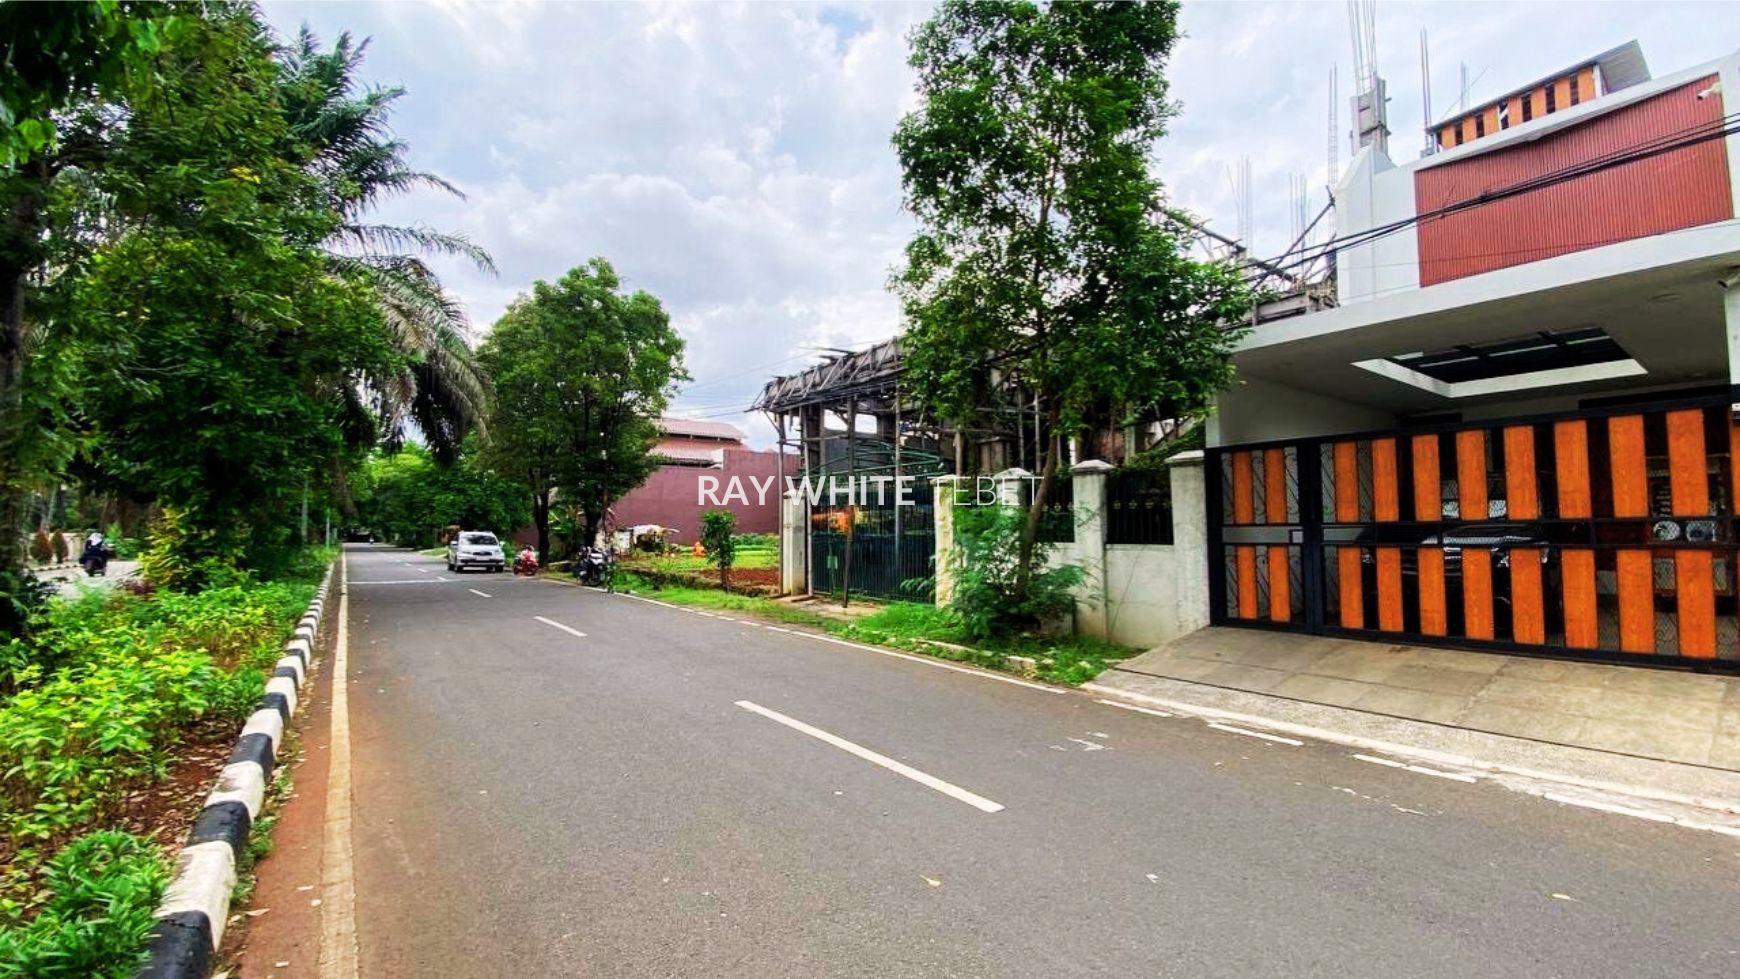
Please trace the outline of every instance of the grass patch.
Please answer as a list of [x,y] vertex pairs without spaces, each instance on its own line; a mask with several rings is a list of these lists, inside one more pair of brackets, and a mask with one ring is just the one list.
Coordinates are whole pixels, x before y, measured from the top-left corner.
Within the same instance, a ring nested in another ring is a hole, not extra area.
[[675,586],[663,586],[628,571],[619,571],[616,581],[617,590],[684,606],[749,613],[791,624],[825,627],[833,620],[818,613],[766,598],[750,596],[713,589]]
[[[624,556],[621,563],[624,568],[642,566],[657,572],[668,574],[683,572],[716,572],[716,568],[704,557],[697,557],[689,553],[657,556],[640,554]],[[778,567],[778,551],[771,549],[737,550],[734,555],[733,570]]]
[[929,604],[893,602],[862,618],[848,620],[777,601],[702,588],[664,587],[625,572],[618,580],[618,589],[678,605],[751,614],[785,623],[809,626],[836,636],[1000,670],[1015,671],[1008,657],[1019,656],[1035,660],[1038,678],[1070,686],[1090,681],[1114,662],[1135,655],[1139,650],[1089,637],[1075,636],[1051,637],[1020,635],[973,642],[960,621],[948,611]]

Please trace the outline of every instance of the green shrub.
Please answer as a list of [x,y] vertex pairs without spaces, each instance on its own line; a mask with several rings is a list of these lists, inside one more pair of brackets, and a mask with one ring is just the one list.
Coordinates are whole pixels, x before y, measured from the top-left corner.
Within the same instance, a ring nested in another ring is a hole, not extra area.
[[0,977],[30,977],[34,979],[124,979],[137,969],[169,875],[164,854],[149,842],[121,832],[97,832],[77,840],[60,850],[44,867],[40,882],[43,898],[39,907],[13,902],[0,909]]
[[66,669],[39,685],[19,691],[0,713],[0,825],[15,846],[49,840],[82,827],[112,810],[132,783],[148,777],[162,777],[168,770],[175,733],[207,711],[224,678],[205,653],[183,650],[128,650],[90,665]]
[[955,514],[956,545],[949,557],[954,573],[954,591],[948,608],[959,618],[968,636],[976,640],[1034,630],[1073,611],[1076,600],[1072,591],[1085,577],[1079,565],[1050,566],[1045,562],[1052,546],[1042,541],[1034,546],[1030,567],[1021,568],[1020,542],[1026,515],[1024,510],[1002,507],[956,507]]
[[729,587],[729,573],[735,554],[734,530],[735,524],[735,514],[725,510],[714,510],[702,513],[701,543],[706,550],[709,563],[718,568],[721,587]]
[[139,555],[142,576],[159,588],[195,591],[203,588],[235,583],[246,578],[240,570],[240,554],[214,531],[196,529],[185,514],[178,510],[166,508],[153,525],[147,537],[146,549]]
[[135,784],[164,774],[182,731],[201,718],[241,719],[252,709],[298,613],[312,595],[309,585],[275,583],[215,587],[196,594],[166,592],[149,599],[118,593],[99,593],[55,604],[38,617],[32,639],[0,645],[0,667],[13,697],[0,705],[0,832],[13,846],[34,845],[80,830],[111,811]]

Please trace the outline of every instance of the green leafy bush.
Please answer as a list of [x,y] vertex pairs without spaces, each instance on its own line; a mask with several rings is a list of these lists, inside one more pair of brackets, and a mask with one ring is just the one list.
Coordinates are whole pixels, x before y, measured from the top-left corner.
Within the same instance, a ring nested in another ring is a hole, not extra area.
[[1035,546],[1030,567],[1021,567],[1020,544],[1025,512],[1012,507],[957,507],[955,513],[955,546],[949,557],[954,574],[954,590],[948,609],[959,618],[968,637],[977,640],[1034,630],[1072,613],[1076,601],[1073,591],[1084,579],[1084,571],[1077,565],[1051,566],[1046,561],[1052,546],[1041,541]]
[[129,651],[90,665],[62,671],[46,682],[18,692],[0,713],[0,825],[14,845],[45,841],[82,827],[111,810],[134,781],[167,773],[174,733],[205,713],[223,677],[207,655],[194,651]]
[[735,555],[734,531],[736,519],[734,512],[723,510],[713,510],[702,513],[701,543],[706,550],[708,562],[718,569],[721,587],[729,587],[729,574]]
[[169,875],[164,853],[145,840],[120,832],[97,832],[72,842],[47,862],[40,879],[42,899],[39,906],[11,901],[0,907],[0,977],[30,977],[34,979],[124,979],[136,970]]
[[212,530],[197,528],[183,511],[167,507],[148,532],[146,549],[139,555],[141,572],[146,579],[161,588],[192,590],[234,582],[241,578],[239,553],[234,544]]
[[224,586],[193,594],[165,592],[148,599],[120,593],[99,594],[55,604],[39,616],[33,638],[0,646],[4,685],[14,693],[0,708],[0,841],[15,847],[39,845],[81,830],[112,811],[133,786],[166,773],[182,731],[201,718],[241,719],[252,709],[298,613],[312,595],[308,584],[273,583]]

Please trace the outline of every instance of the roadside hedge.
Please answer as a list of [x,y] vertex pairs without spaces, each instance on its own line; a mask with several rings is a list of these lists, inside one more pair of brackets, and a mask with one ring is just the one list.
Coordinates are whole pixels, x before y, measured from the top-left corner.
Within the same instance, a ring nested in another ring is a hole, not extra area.
[[150,840],[108,830],[124,815],[130,794],[169,775],[187,734],[199,725],[221,720],[226,737],[256,707],[269,672],[316,587],[308,582],[261,583],[245,580],[193,594],[165,592],[143,597],[116,590],[50,604],[39,616],[31,638],[0,645],[0,863],[0,976],[125,976],[134,967],[167,876],[170,840]]

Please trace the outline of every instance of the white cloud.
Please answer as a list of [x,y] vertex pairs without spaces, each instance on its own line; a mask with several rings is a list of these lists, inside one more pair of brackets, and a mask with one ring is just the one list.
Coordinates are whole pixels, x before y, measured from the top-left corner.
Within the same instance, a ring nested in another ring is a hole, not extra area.
[[[382,218],[463,231],[495,254],[499,280],[448,262],[442,273],[484,328],[536,278],[550,279],[596,254],[610,258],[629,285],[661,296],[688,342],[692,384],[678,408],[710,415],[745,405],[770,374],[800,367],[817,347],[862,346],[896,331],[899,311],[883,287],[912,226],[900,208],[899,174],[888,139],[896,122],[914,104],[904,36],[929,10],[926,4],[430,4],[267,3],[267,16],[286,34],[305,21],[328,40],[342,29],[372,38],[367,77],[410,89],[395,122],[418,164],[460,184],[468,200],[421,195],[392,203]],[[1227,168],[1242,156],[1251,157],[1257,252],[1279,251],[1287,236],[1288,174],[1307,175],[1316,211],[1327,179],[1327,80],[1331,64],[1340,64],[1343,126],[1352,75],[1345,9],[1338,3],[1187,3],[1169,77],[1184,110],[1155,154],[1173,199],[1230,232],[1235,222]],[[1438,115],[1454,101],[1459,62],[1467,62],[1476,101],[1636,36],[1658,74],[1722,55],[1740,35],[1740,4],[1384,3],[1378,9],[1379,63],[1391,86],[1392,153],[1409,160],[1421,145],[1417,31],[1430,29]],[[766,425],[729,414],[766,441]]]

